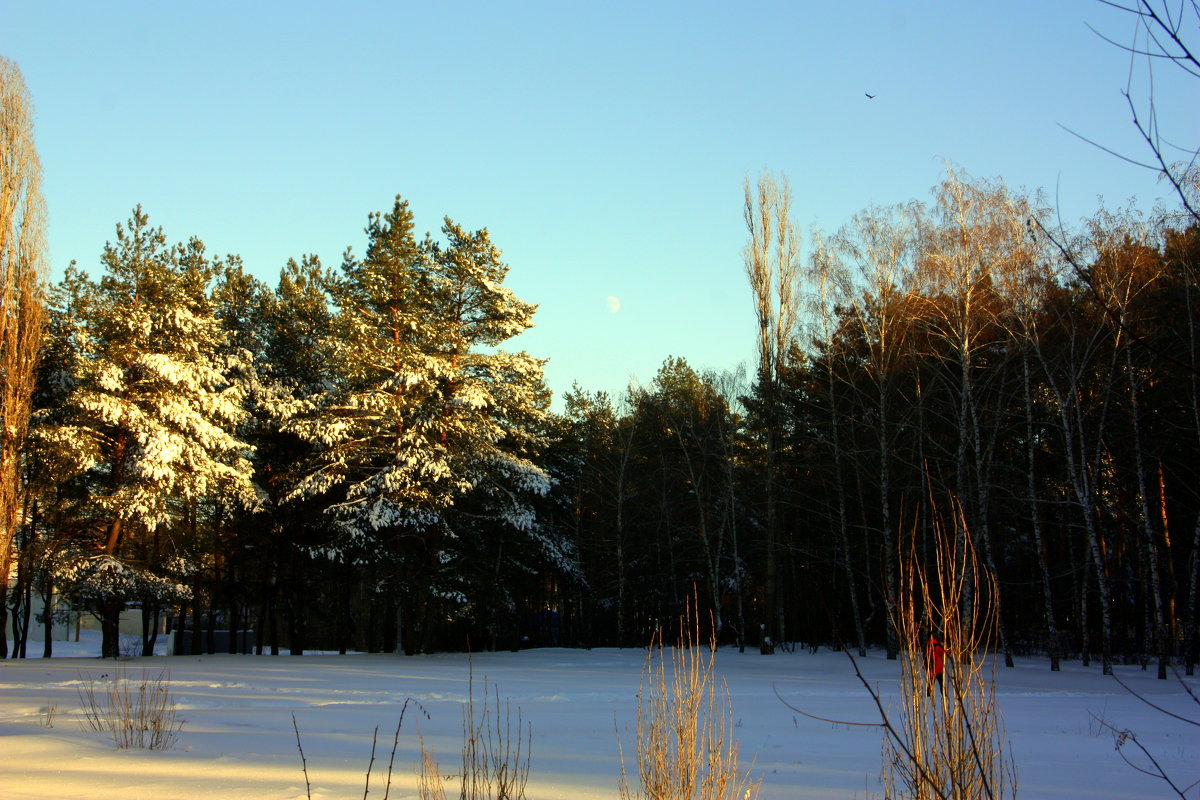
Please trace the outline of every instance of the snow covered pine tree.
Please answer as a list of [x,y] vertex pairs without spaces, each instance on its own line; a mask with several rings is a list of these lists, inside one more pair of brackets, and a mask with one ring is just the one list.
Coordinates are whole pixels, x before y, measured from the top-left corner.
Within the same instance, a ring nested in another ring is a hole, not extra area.
[[127,600],[170,600],[189,595],[181,579],[198,565],[190,563],[200,503],[254,505],[257,501],[246,444],[231,433],[244,414],[238,385],[229,379],[221,353],[225,338],[208,294],[217,266],[206,257],[200,240],[168,247],[162,230],[149,228],[148,218],[139,205],[126,226],[117,225],[117,242],[107,244],[101,257],[105,273],[98,284],[72,266],[61,285],[54,313],[68,318],[55,328],[68,337],[60,379],[66,395],[37,431],[43,448],[59,470],[61,484],[76,483],[75,541],[62,558],[59,579],[64,590],[89,603],[102,620],[102,657],[118,656],[120,612]]
[[548,491],[551,479],[531,458],[542,445],[549,398],[542,382],[542,360],[496,347],[532,326],[533,305],[520,300],[502,284],[508,269],[485,229],[469,233],[447,218],[442,229],[446,244],[415,240],[409,203],[397,197],[389,214],[370,214],[365,259],[348,254],[329,291],[338,311],[333,322],[333,378],[331,387],[300,402],[285,427],[317,445],[315,459],[290,495],[294,498],[326,496],[338,536],[334,548],[389,566],[384,591],[393,593],[400,609],[404,651],[430,650],[438,621],[456,613],[469,613],[472,597],[470,538],[519,536],[545,551],[555,548],[538,530],[531,502]]

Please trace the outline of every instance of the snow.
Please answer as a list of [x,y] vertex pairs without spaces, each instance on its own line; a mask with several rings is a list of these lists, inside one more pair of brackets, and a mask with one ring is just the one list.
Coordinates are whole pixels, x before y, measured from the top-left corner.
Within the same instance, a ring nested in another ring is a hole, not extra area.
[[[617,797],[619,730],[631,758],[636,699],[645,652],[638,649],[551,649],[406,657],[393,655],[217,656],[98,660],[99,642],[85,631],[82,643],[55,642],[56,658],[0,662],[0,785],[7,800],[61,797],[119,800],[186,798],[284,800],[307,797],[291,715],[300,729],[314,799],[361,797],[374,728],[380,734],[369,797],[381,798],[393,734],[405,699],[413,698],[429,713],[426,720],[410,703],[401,731],[390,797],[414,798],[419,733],[436,753],[444,774],[459,770],[462,704],[468,695],[472,670],[477,705],[483,702],[484,683],[533,727],[529,800],[606,800]],[[1018,659],[1017,668],[997,670],[998,694],[1019,775],[1020,798],[1160,798],[1172,794],[1167,786],[1126,766],[1093,714],[1120,728],[1131,728],[1184,786],[1200,777],[1200,739],[1195,729],[1148,707],[1094,667],[1065,662],[1061,673],[1051,673],[1044,659]],[[877,728],[833,725],[808,719],[789,710],[775,694],[814,716],[873,722],[873,707],[844,654],[825,650],[765,656],[722,648],[716,664],[731,690],[734,723],[744,759],[761,778],[763,799],[879,797],[880,732]],[[94,679],[99,686],[120,669],[134,679],[166,668],[184,725],[170,751],[116,750],[103,735],[79,727],[79,687]],[[1117,675],[1129,686],[1163,708],[1196,719],[1200,711],[1175,680],[1162,681],[1136,666],[1119,666]],[[874,651],[859,662],[865,677],[888,698],[897,685],[898,663]],[[1200,690],[1200,680],[1185,679],[1194,692]],[[46,709],[57,707],[49,728]]]

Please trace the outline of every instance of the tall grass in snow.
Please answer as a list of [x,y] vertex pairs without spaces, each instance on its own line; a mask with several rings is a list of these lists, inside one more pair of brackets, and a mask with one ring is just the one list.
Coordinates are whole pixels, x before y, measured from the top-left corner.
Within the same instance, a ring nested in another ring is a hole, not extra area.
[[123,667],[118,669],[107,686],[90,680],[78,689],[85,729],[107,733],[118,749],[137,748],[163,750],[171,748],[183,723],[176,715],[176,706],[171,694],[169,672],[165,669],[153,674],[143,669],[140,679],[129,679]]

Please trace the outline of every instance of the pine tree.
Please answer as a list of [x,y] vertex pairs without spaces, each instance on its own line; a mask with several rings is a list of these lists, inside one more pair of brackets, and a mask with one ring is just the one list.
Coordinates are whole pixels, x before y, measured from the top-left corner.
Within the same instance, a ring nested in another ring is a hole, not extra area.
[[327,530],[330,524],[323,518],[324,498],[315,494],[285,502],[312,463],[317,446],[286,429],[293,416],[311,405],[306,401],[332,387],[332,314],[328,292],[331,276],[315,256],[306,256],[298,263],[291,259],[281,272],[277,287],[263,299],[264,343],[262,399],[256,410],[259,428],[254,438],[259,482],[268,497],[262,513],[252,524],[260,540],[258,586],[260,642],[269,646],[272,654],[278,654],[282,639],[281,624],[287,628],[287,643],[292,654],[301,654],[306,646],[312,615],[322,598],[310,589],[323,578],[320,568],[329,555]]
[[[196,536],[198,504],[220,496],[222,504],[256,504],[246,446],[233,432],[244,416],[240,387],[229,378],[222,352],[226,339],[208,293],[215,269],[199,239],[170,247],[161,229],[150,228],[147,215],[138,206],[126,226],[117,225],[117,242],[107,244],[101,259],[105,275],[96,283],[72,266],[62,285],[58,313],[71,320],[60,327],[69,338],[62,377],[68,389],[62,405],[38,432],[43,444],[63,471],[61,480],[82,486],[76,511],[79,533],[76,550],[64,558],[60,578],[69,592],[89,601],[102,620],[102,656],[117,656],[119,615],[127,599],[149,597],[163,599],[187,596],[183,575],[196,568],[187,538]],[[183,535],[159,536],[164,530]]]
[[[329,350],[335,374],[331,386],[301,403],[286,427],[319,446],[311,467],[290,495],[294,498],[326,496],[344,548],[361,548],[374,560],[391,559],[398,568],[391,590],[402,591],[406,631],[421,627],[424,639],[405,642],[407,651],[430,647],[439,602],[459,607],[468,600],[454,572],[461,571],[466,533],[483,526],[494,535],[512,531],[530,536],[539,531],[531,500],[549,490],[549,477],[532,459],[542,444],[548,398],[542,382],[542,361],[523,353],[508,353],[497,346],[530,327],[535,307],[518,299],[502,284],[508,270],[486,230],[468,232],[447,218],[442,230],[446,243],[415,239],[408,202],[397,198],[390,213],[370,215],[366,256],[360,260],[348,251],[330,291],[337,310]],[[455,512],[470,505],[471,515]]]

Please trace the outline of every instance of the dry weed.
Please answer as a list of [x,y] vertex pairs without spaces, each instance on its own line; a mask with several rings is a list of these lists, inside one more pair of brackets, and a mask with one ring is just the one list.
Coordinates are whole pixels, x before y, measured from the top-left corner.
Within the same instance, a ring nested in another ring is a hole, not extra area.
[[727,686],[715,676],[715,642],[700,644],[698,630],[687,630],[681,621],[679,646],[665,649],[660,632],[651,645],[643,671],[641,689],[638,696],[636,747],[638,771],[638,789],[631,791],[622,748],[619,789],[621,800],[749,800],[758,796],[761,781],[753,781],[739,762],[739,746],[733,734],[732,710]]
[[98,686],[95,680],[90,680],[78,690],[83,716],[82,724],[85,729],[108,733],[118,749],[137,748],[163,750],[171,748],[183,723],[176,715],[176,706],[171,696],[169,672],[164,669],[155,674],[143,669],[140,680],[130,680],[122,666],[117,670],[108,686]]

